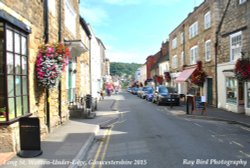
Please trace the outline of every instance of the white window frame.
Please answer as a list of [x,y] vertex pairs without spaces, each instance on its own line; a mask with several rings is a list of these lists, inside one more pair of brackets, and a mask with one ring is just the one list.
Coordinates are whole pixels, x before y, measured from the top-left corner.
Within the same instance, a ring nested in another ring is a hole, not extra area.
[[57,0],[49,0],[48,2],[48,6],[49,10],[54,17],[56,14],[56,2],[55,1]]
[[178,48],[177,47],[177,37],[175,37],[172,41],[172,49]]
[[211,43],[212,45],[211,40],[207,40],[205,43],[205,61],[208,61],[206,62],[211,61],[211,50],[212,48]]
[[[241,58],[242,41],[242,32],[240,31],[241,32],[237,32],[231,35],[230,36],[230,62],[234,62],[235,61],[239,58]],[[240,38],[240,40],[241,41],[237,42],[236,46],[235,44],[232,43],[234,43],[233,40],[239,40],[239,39],[236,38]],[[239,50],[237,55],[234,54],[235,49],[236,50]]]
[[173,58],[172,66],[174,69],[178,67],[178,59],[177,55],[174,55]]
[[239,4],[242,4],[246,2],[248,0],[239,0]]
[[64,14],[65,13],[64,17],[65,17],[64,21],[65,25],[70,32],[75,36],[76,36],[76,16],[77,16],[75,11],[71,6],[69,0],[65,0],[65,10]]
[[197,34],[198,36],[198,21],[194,22],[189,28],[189,37],[190,39],[196,36]]
[[204,16],[204,29],[207,29],[211,27],[211,13],[209,10]]
[[198,46],[196,45],[197,46],[193,46],[190,50],[190,65],[196,64],[196,63],[198,59],[198,54],[199,54],[198,50]]
[[184,52],[182,50],[181,55],[181,64],[183,67],[184,63]]
[[180,43],[183,44],[184,42],[184,32],[181,32],[180,35]]

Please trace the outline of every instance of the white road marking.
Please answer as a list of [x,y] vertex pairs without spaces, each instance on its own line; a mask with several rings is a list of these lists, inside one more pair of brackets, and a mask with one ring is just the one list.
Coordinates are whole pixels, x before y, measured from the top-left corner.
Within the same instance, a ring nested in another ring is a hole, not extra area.
[[245,147],[241,144],[235,141],[232,141],[232,143],[243,148]]
[[196,123],[192,123],[200,127],[204,127],[201,125]]
[[239,152],[245,156],[249,158],[250,158],[250,154],[248,154],[240,150]]

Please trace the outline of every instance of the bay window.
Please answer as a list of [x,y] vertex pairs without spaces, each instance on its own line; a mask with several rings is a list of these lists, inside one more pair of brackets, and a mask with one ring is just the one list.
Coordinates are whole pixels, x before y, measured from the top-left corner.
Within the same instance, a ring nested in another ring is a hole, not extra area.
[[6,22],[0,22],[0,78],[1,82],[0,86],[0,123],[12,121],[20,117],[28,114],[29,108],[28,110],[29,105],[28,82],[28,66],[27,43],[27,34],[14,27],[9,26]]

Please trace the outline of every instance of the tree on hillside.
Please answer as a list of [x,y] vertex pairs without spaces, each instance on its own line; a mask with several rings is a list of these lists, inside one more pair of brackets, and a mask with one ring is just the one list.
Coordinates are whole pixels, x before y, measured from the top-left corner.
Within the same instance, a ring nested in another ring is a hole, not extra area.
[[115,62],[111,62],[110,65],[110,74],[113,75],[121,76],[125,75],[127,76],[131,75],[133,76],[138,68],[142,65],[141,64],[133,63],[127,63]]

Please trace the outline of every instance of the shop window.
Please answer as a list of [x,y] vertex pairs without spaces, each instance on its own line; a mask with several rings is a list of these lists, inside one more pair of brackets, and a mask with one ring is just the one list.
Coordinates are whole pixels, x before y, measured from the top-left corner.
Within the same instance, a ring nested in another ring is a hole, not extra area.
[[226,99],[228,103],[232,103],[236,104],[237,102],[237,80],[233,77],[226,77]]
[[0,78],[1,82],[0,87],[0,123],[12,121],[20,117],[28,114],[28,96],[29,98],[28,91],[28,66],[27,61],[28,63],[27,48],[27,35],[19,30],[9,26],[8,23],[0,22]]

